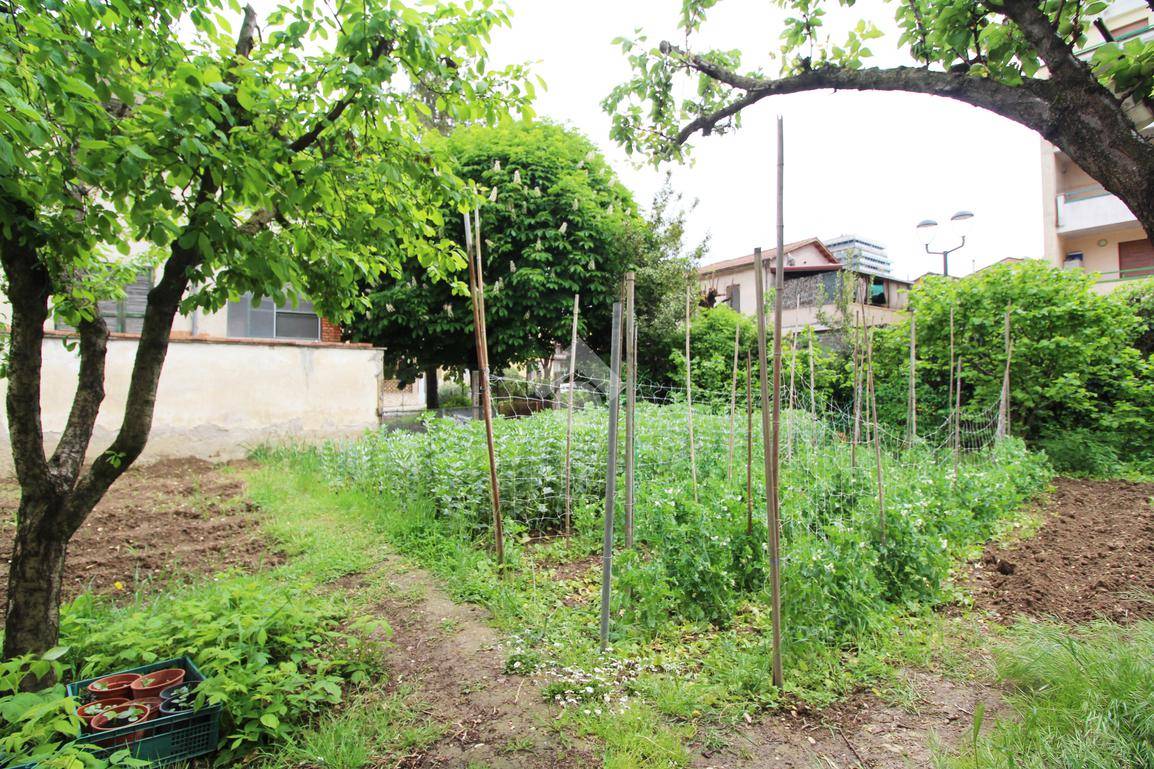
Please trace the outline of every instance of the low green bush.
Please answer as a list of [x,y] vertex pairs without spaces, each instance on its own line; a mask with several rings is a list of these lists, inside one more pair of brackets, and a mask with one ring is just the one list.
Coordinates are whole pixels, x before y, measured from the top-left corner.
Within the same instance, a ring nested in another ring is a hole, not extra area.
[[349,622],[348,613],[333,596],[278,582],[261,575],[227,575],[187,591],[121,607],[85,593],[62,611],[61,637],[72,646],[66,659],[79,679],[172,657],[190,656],[207,678],[198,689],[198,701],[225,706],[222,726],[223,746],[216,761],[229,762],[255,747],[288,737],[294,728],[340,704],[345,686],[366,681],[378,668],[377,628]]

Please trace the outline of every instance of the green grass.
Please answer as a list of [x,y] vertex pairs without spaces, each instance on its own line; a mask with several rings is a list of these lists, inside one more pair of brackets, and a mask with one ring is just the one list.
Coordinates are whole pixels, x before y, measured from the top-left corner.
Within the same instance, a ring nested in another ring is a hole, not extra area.
[[998,678],[1012,690],[1007,699],[1012,715],[998,720],[984,735],[974,738],[959,752],[938,761],[943,769],[1050,769],[1079,767],[1089,769],[1147,769],[1154,766],[1154,622],[1146,621],[1125,627],[1103,622],[1072,629],[1052,624],[1022,624],[1013,630],[1006,644],[996,654]]

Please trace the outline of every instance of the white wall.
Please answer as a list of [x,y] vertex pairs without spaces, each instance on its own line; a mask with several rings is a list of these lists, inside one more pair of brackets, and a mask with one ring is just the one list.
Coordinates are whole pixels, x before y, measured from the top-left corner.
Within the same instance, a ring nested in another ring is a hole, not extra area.
[[[377,426],[383,397],[391,401],[397,394],[384,394],[381,351],[365,346],[335,344],[173,339],[159,385],[152,430],[144,460],[183,456],[223,459],[243,457],[251,448],[267,442],[316,440],[354,435]],[[41,401],[46,443],[51,450],[63,429],[76,385],[78,356],[65,348],[59,335],[45,339]],[[106,376],[106,396],[90,451],[99,452],[109,444],[122,417],[136,341],[129,338],[113,338],[109,343]],[[11,470],[11,456],[6,414],[0,413],[0,470]],[[419,398],[419,391],[414,387],[410,398]],[[6,390],[6,382],[0,381],[0,395]]]

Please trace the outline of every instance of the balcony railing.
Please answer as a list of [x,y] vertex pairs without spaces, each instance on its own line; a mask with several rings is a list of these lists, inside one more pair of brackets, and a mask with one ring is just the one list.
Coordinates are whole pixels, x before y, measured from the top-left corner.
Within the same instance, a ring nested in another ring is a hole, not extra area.
[[1057,196],[1057,228],[1059,233],[1067,233],[1097,229],[1137,221],[1134,216],[1123,202],[1099,185],[1094,185],[1066,191]]

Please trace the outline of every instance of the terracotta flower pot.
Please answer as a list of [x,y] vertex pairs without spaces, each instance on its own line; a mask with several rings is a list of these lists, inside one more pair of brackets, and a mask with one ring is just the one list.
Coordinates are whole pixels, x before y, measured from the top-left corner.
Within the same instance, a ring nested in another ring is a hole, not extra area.
[[184,669],[172,668],[144,674],[131,684],[132,697],[137,700],[147,698],[158,697],[161,691],[169,687],[183,682],[185,674]]
[[128,698],[134,695],[129,687],[141,677],[133,672],[102,677],[91,683],[85,688],[98,700],[114,698]]
[[[116,705],[92,717],[91,727],[94,732],[106,732],[146,722],[152,717],[153,713],[151,706],[135,701],[130,701]],[[120,745],[140,739],[144,733],[143,729],[121,735],[96,743],[102,746]]]
[[124,704],[130,700],[122,697],[111,697],[113,698],[98,699],[81,706],[77,710],[77,714],[82,720],[86,728],[90,728],[92,719],[105,710],[117,705]]

